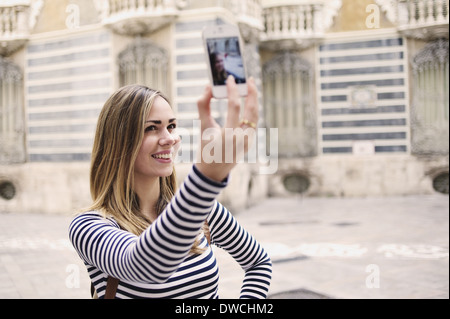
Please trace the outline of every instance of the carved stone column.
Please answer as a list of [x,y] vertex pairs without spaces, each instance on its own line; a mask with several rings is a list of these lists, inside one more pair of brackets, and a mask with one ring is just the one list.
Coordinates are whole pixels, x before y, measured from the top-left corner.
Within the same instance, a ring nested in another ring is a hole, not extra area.
[[441,39],[426,46],[414,59],[412,64],[414,81],[413,100],[411,114],[412,146],[412,153],[418,155],[448,155],[449,149],[449,93],[447,85],[448,83],[448,53],[449,47],[448,40]]
[[25,147],[25,136],[24,115],[22,75],[20,68],[8,60],[0,57],[0,163],[7,164],[24,162],[26,158]]

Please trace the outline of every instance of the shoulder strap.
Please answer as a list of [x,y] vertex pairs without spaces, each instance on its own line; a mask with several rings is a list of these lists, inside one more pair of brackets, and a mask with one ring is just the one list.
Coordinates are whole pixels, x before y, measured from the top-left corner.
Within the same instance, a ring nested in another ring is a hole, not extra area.
[[[117,293],[117,288],[119,283],[119,279],[109,276],[108,277],[106,286],[106,290],[104,299],[115,299],[116,291]],[[93,299],[98,299],[98,296],[94,286],[92,282],[91,283],[91,295]]]
[[[106,285],[106,289],[104,299],[115,299],[115,297],[117,290],[119,282],[119,279],[113,278],[115,277],[108,276]],[[94,285],[91,280],[91,290],[90,288],[92,298],[94,299],[98,299],[98,295]],[[119,229],[122,229],[118,223],[113,219],[115,218],[106,218],[116,224]]]
[[211,245],[211,237],[210,228],[208,223],[205,219],[205,226],[206,226],[204,230],[204,234],[207,240],[209,245]]
[[115,299],[116,291],[117,293],[117,288],[119,283],[119,279],[109,276],[108,275],[106,290],[104,299]]

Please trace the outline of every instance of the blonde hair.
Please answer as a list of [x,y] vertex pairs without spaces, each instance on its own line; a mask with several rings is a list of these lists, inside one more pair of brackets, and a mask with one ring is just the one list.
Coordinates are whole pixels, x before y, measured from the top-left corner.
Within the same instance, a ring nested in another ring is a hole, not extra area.
[[[89,209],[99,211],[106,217],[113,217],[122,228],[136,235],[140,235],[151,223],[140,211],[139,198],[133,190],[134,180],[134,164],[144,136],[145,122],[157,97],[162,97],[170,104],[167,98],[160,92],[141,85],[128,85],[117,90],[105,103],[98,119],[92,153],[90,177],[90,189],[93,203]],[[175,168],[169,177],[159,177],[160,195],[155,208],[158,214],[162,212],[175,194],[177,186]],[[198,241],[195,242],[192,251],[199,254]]]

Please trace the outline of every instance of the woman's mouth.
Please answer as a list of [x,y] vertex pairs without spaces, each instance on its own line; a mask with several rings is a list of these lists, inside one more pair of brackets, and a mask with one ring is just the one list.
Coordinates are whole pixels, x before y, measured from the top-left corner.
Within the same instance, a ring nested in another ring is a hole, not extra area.
[[158,154],[153,154],[152,157],[157,161],[161,163],[171,163],[172,161],[173,153],[170,151],[163,151],[165,152],[156,153]]

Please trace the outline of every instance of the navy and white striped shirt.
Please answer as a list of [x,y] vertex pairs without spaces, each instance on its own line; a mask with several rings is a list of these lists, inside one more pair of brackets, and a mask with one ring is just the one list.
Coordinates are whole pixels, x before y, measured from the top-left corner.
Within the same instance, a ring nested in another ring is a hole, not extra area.
[[[240,298],[266,298],[271,280],[272,267],[270,258],[260,245],[237,221],[226,208],[216,201],[217,196],[226,184],[212,181],[202,175],[194,166],[175,196],[162,214],[140,236],[121,230],[118,224],[111,218],[105,218],[95,211],[83,213],[74,218],[69,227],[69,236],[73,245],[86,266],[90,277],[97,291],[99,298],[104,298],[108,274],[120,280],[115,298],[218,298],[218,266],[212,250],[203,234],[198,235],[206,218],[209,223],[212,243],[230,253],[241,266],[245,272]],[[190,250],[197,236],[201,236],[200,248],[206,248],[202,254],[191,254]]]

